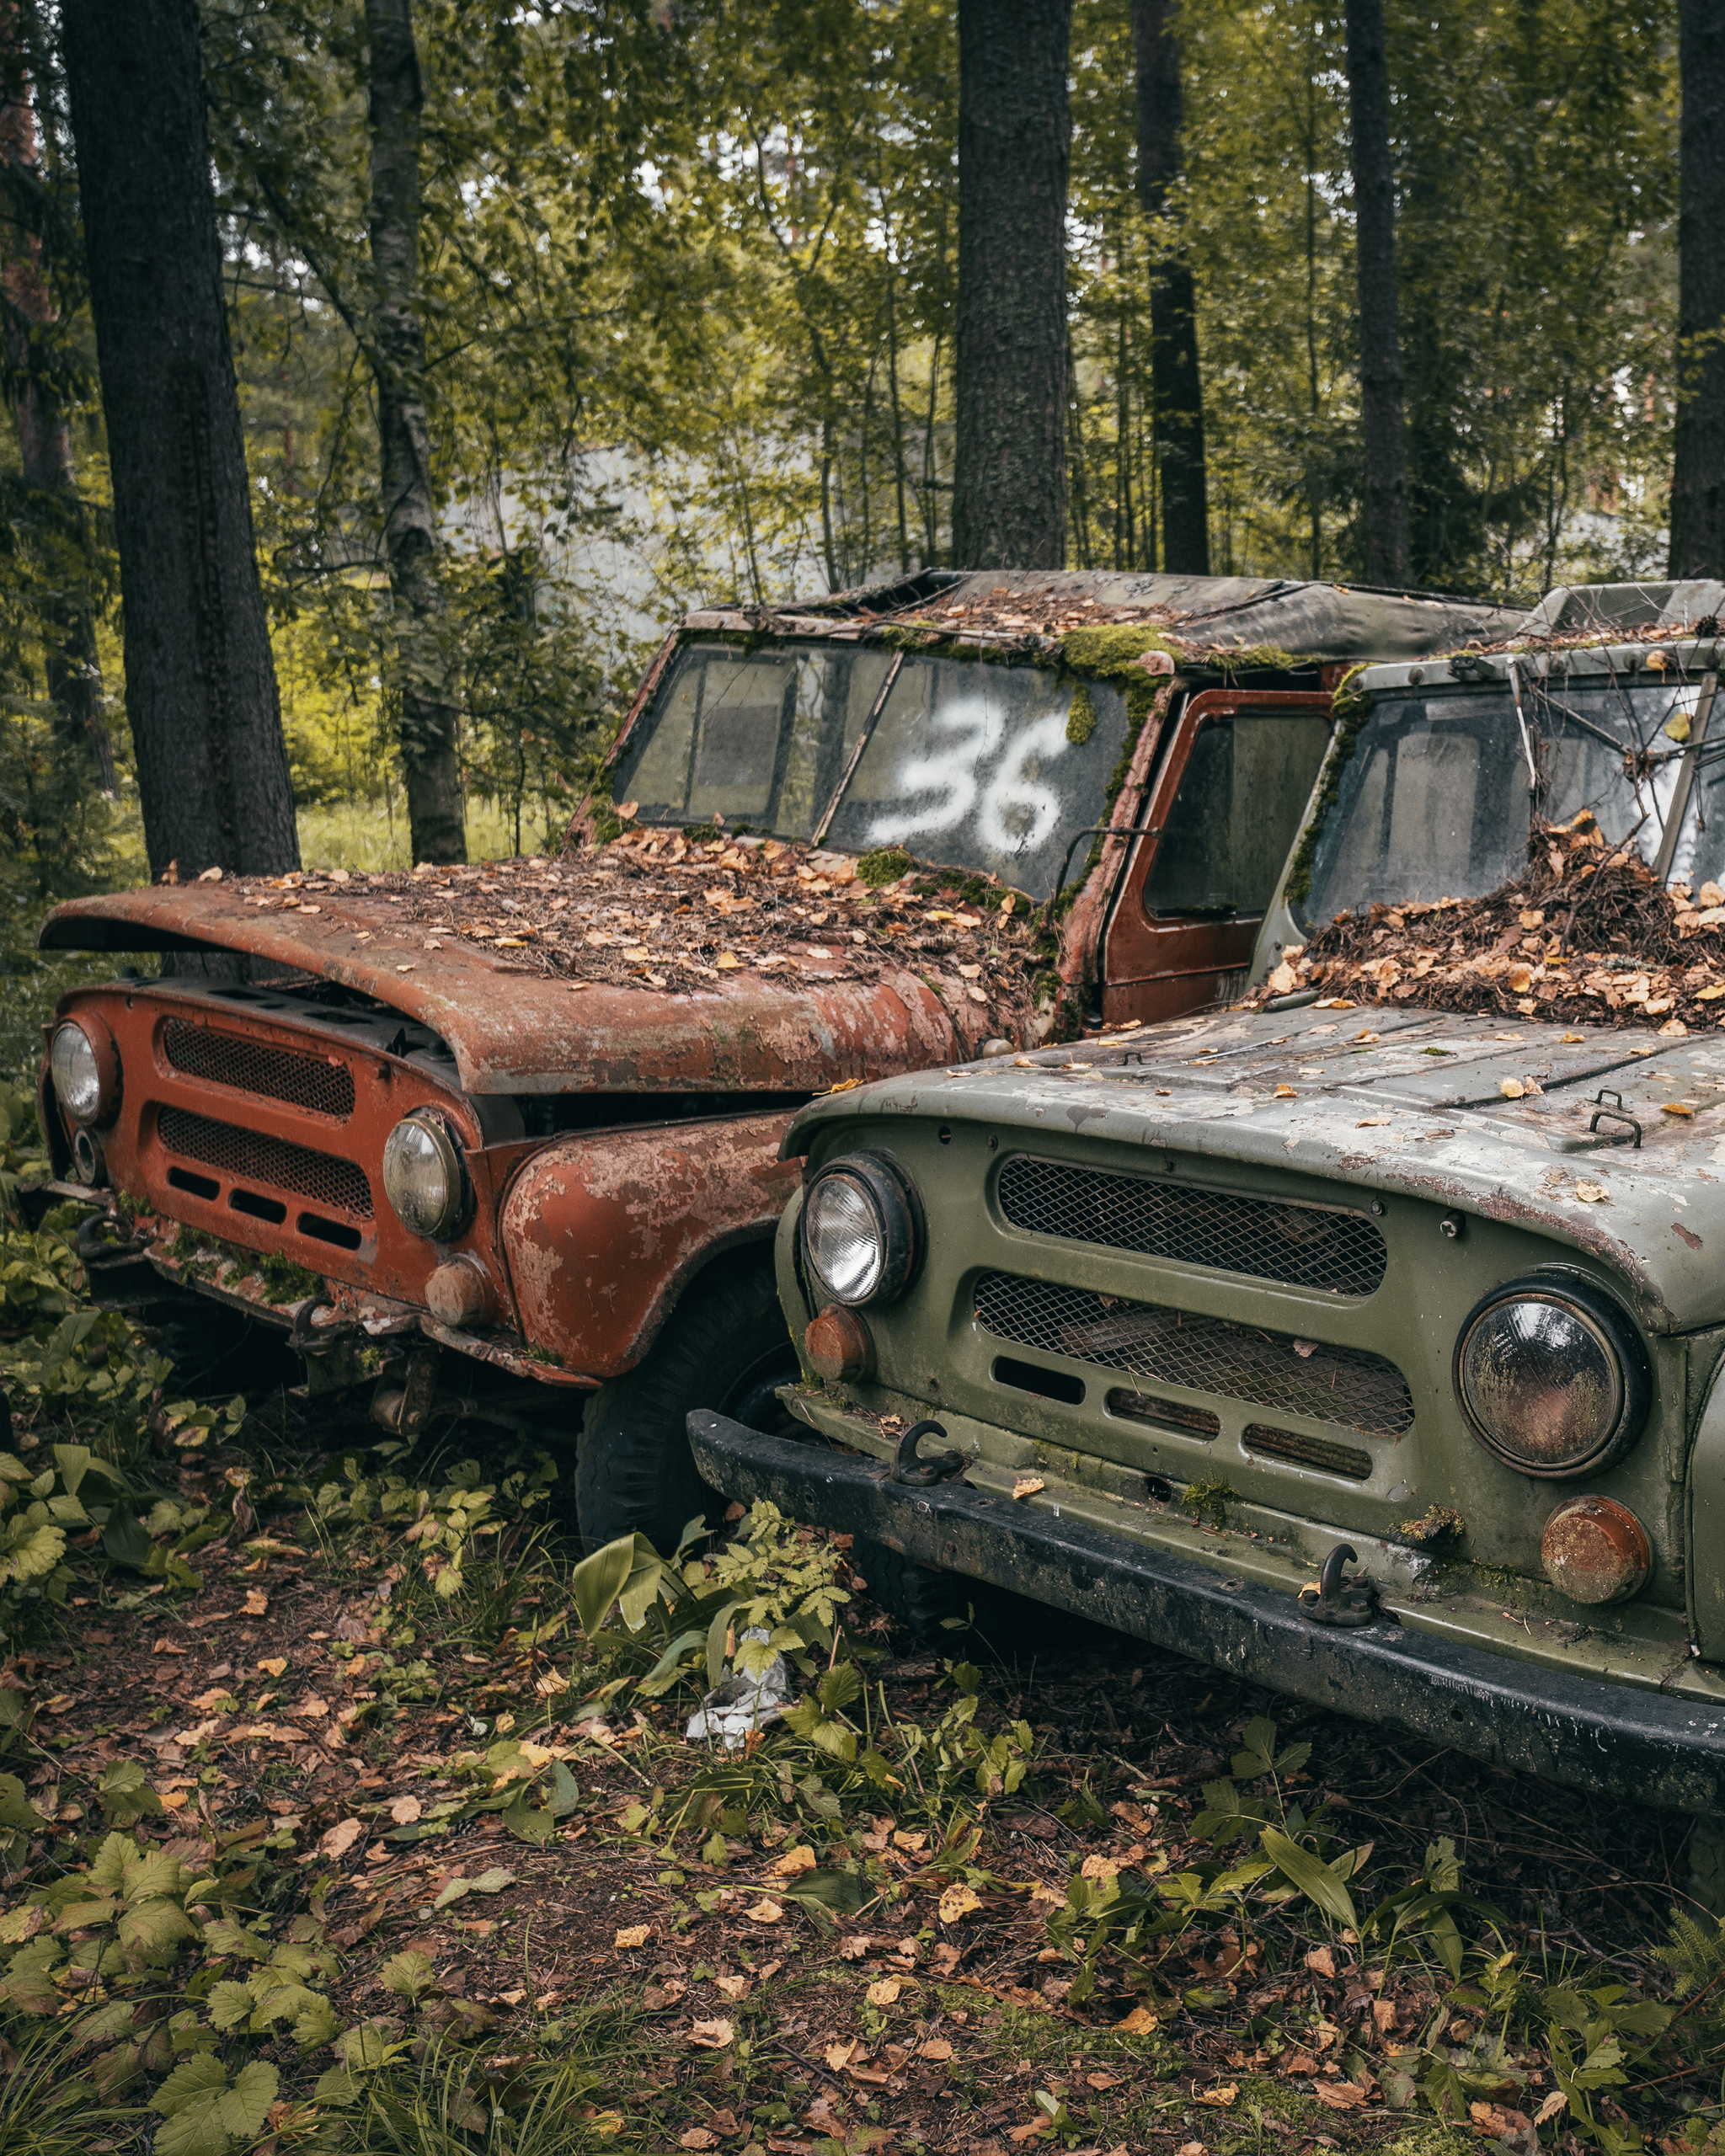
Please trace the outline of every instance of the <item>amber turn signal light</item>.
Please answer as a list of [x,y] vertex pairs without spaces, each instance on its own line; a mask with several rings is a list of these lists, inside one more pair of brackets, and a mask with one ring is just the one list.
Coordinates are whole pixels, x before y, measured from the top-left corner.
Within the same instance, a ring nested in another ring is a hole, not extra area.
[[1651,1545],[1644,1527],[1628,1508],[1615,1500],[1582,1495],[1567,1501],[1550,1515],[1542,1535],[1541,1553],[1545,1572],[1551,1582],[1572,1600],[1586,1604],[1608,1604],[1632,1596],[1646,1582],[1652,1566]]
[[483,1264],[466,1254],[437,1266],[426,1283],[426,1301],[432,1315],[441,1323],[457,1329],[489,1323],[496,1314],[496,1298],[492,1283]]
[[855,1310],[834,1304],[817,1315],[806,1328],[803,1342],[804,1357],[809,1367],[824,1380],[830,1382],[855,1382],[872,1376],[875,1364],[873,1342],[866,1322]]

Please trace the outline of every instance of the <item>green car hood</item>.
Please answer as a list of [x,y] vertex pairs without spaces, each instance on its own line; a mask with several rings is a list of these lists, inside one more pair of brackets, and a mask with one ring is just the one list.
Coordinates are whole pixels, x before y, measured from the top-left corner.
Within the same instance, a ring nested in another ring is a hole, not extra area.
[[[1725,1038],[1715,1034],[1667,1040],[1641,1031],[1519,1025],[1446,1012],[1332,1011],[1311,1006],[1279,1014],[1210,1013],[1063,1048],[888,1079],[810,1103],[789,1127],[783,1154],[796,1157],[819,1145],[824,1124],[914,1116],[984,1123],[1003,1130],[1079,1129],[1112,1146],[1140,1146],[1326,1176],[1365,1191],[1423,1196],[1460,1212],[1528,1226],[1596,1257],[1621,1275],[1651,1331],[1689,1331],[1725,1319]],[[889,1126],[868,1141],[890,1145]]]

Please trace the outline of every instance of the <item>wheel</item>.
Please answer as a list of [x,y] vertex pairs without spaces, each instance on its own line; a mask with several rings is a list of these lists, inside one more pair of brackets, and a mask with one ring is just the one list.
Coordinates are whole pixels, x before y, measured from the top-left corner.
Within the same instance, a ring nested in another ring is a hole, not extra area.
[[688,1445],[686,1417],[697,1406],[712,1409],[757,1430],[782,1434],[795,1427],[774,1396],[778,1386],[796,1381],[799,1373],[796,1352],[778,1302],[770,1257],[753,1254],[723,1262],[695,1283],[670,1316],[644,1363],[595,1393],[584,1418],[574,1473],[574,1506],[580,1534],[590,1549],[638,1530],[668,1556],[692,1517],[711,1514],[724,1502],[699,1479]]
[[947,1620],[964,1618],[976,1596],[976,1583],[953,1573],[923,1566],[877,1541],[860,1534],[854,1539],[850,1555],[853,1568],[862,1577],[872,1600],[905,1625],[920,1639],[938,1635]]

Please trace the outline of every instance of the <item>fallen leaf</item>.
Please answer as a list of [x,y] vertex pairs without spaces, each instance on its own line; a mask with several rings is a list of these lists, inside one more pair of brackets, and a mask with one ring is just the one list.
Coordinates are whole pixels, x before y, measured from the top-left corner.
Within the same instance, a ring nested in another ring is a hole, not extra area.
[[1517,964],[1511,968],[1507,977],[1508,985],[1513,995],[1525,995],[1532,985],[1533,977],[1531,969],[1525,964]]
[[1087,2087],[1097,2091],[1103,2091],[1123,2084],[1123,2078],[1105,2072],[1092,2073],[1086,2077]]
[[[650,957],[650,952],[644,947],[636,946],[623,948],[621,955],[626,963],[640,963],[648,962]],[[707,2137],[697,2145],[703,2146],[711,2146],[711,2137]],[[692,2145],[686,2135],[682,2144],[687,2146]],[[698,2132],[700,2129],[692,2129],[692,2132]]]
[[1609,1193],[1605,1187],[1592,1182],[1578,1181],[1575,1185],[1574,1194],[1583,1203],[1594,1203],[1609,1202]]
[[884,1977],[868,1985],[865,1995],[868,2004],[879,2007],[890,2006],[899,1999],[901,1988],[900,1980],[894,1977]]
[[1674,1017],[1658,1029],[1659,1036],[1666,1038],[1686,1038],[1689,1030],[1685,1023],[1680,1019]]
[[256,1665],[258,1669],[273,1676],[279,1677],[285,1673],[288,1667],[286,1657],[270,1657],[259,1660]]
[[1554,2089],[1545,2096],[1534,2116],[1535,2126],[1543,2125],[1559,2114],[1567,2106],[1567,2098],[1561,2089]]
[[1013,1486],[1012,1495],[1014,1499],[1022,1499],[1042,1491],[1045,1486],[1044,1480],[1039,1476],[1030,1476],[1018,1478]]
[[720,2050],[727,2047],[734,2041],[734,2030],[731,2020],[721,2018],[692,2022],[689,2035],[689,2043],[698,2047]]
[[746,1995],[749,1987],[749,1979],[744,1976],[718,1977],[714,1980],[714,1987],[724,1999],[732,2003],[740,2002]]
[[740,969],[741,963],[734,953],[728,951],[719,954],[715,962],[716,969],[723,971]]
[[1200,2103],[1223,2107],[1233,2105],[1240,2092],[1237,2084],[1221,2084],[1198,2092],[1198,2100]]
[[916,2056],[925,2060],[943,2063],[951,2060],[953,2056],[953,2047],[950,2042],[942,2039],[930,2039],[917,2047]]
[[422,1807],[419,1798],[405,1794],[393,1800],[389,1806],[389,1815],[394,1822],[400,1825],[411,1824],[419,1819]]
[[1140,2035],[1151,2033],[1159,2025],[1159,2016],[1141,2005],[1136,2007],[1120,2022],[1114,2025],[1116,2034]]
[[945,1924],[953,1924],[982,1908],[981,1901],[969,1883],[956,1882],[945,1889],[940,1897],[938,1907],[939,1919]]
[[1332,1978],[1336,1972],[1332,1950],[1327,1945],[1307,1952],[1304,1958],[1304,1966],[1313,1972]]
[[1392,1118],[1387,1115],[1372,1117],[1358,1120],[1355,1128],[1370,1128],[1386,1126],[1391,1123]]
[[835,2072],[842,2071],[856,2056],[861,2047],[859,2040],[852,2040],[847,2042],[836,2041],[827,2046],[824,2054],[826,2064]]
[[850,1935],[841,1938],[838,1943],[837,1951],[841,1959],[849,1961],[862,1959],[871,1950],[873,1942],[868,1935]]
[[1521,1081],[1511,1078],[1500,1082],[1500,1092],[1504,1097],[1513,1100],[1518,1100],[1525,1097],[1527,1089]]
[[1544,925],[1546,915],[1543,910],[1523,910],[1519,915],[1519,925],[1525,931],[1532,931]]
[[266,1592],[259,1588],[254,1588],[247,1591],[244,1599],[243,1614],[250,1616],[261,1616],[268,1612],[269,1597]]
[[1295,1089],[1290,1085],[1283,1084],[1274,1087],[1273,1097],[1276,1099],[1288,1099],[1298,1097]]
[[777,1924],[782,1918],[782,1906],[770,1898],[763,1897],[744,1913],[749,1921],[760,1924],[767,1925]]
[[681,2135],[678,2145],[683,2149],[698,2152],[709,2150],[718,2146],[718,2137],[701,2127],[691,2127]]
[[318,1844],[319,1854],[336,1860],[344,1854],[361,1835],[364,1830],[360,1820],[350,1817],[337,1823],[326,1832]]
[[[1584,1040],[1584,1036],[1570,1030],[1560,1036],[1561,1044],[1579,1044]],[[1708,994],[1725,994],[1725,988],[1717,990],[1702,992],[1704,996]]]
[[620,820],[626,822],[633,820],[638,813],[638,802],[630,801],[617,806],[615,812]]
[[1348,2110],[1362,2105],[1367,2100],[1365,2091],[1356,2084],[1347,2081],[1328,2082],[1319,2080],[1315,2083],[1312,2092],[1317,2100],[1331,2109]]
[[808,1845],[798,1845],[786,1852],[771,1868],[772,1876],[790,1879],[817,1867],[819,1860],[814,1851]]
[[1682,1118],[1692,1119],[1695,1113],[1694,1107],[1684,1102],[1662,1102],[1662,1113]]
[[1045,2136],[1049,2130],[1050,2121],[1044,2117],[1029,2124],[1018,2126],[1007,2130],[1007,2137],[1016,2146],[1022,2146],[1029,2140]]
[[644,1924],[617,1929],[614,1939],[614,1948],[631,1950],[638,1949],[645,1945],[651,1935],[651,1924]]

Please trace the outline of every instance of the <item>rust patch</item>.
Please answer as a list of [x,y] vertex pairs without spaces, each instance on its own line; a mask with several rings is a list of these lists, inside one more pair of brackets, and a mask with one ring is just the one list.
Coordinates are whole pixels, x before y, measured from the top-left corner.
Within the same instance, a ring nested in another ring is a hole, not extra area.
[[1682,1241],[1690,1248],[1699,1251],[1703,1247],[1703,1241],[1701,1237],[1679,1223],[1673,1223],[1674,1230]]
[[875,1364],[874,1345],[865,1320],[851,1310],[835,1304],[811,1321],[804,1335],[804,1353],[808,1364],[820,1378],[831,1384],[862,1381],[873,1374]]
[[1636,1593],[1645,1582],[1651,1568],[1652,1553],[1648,1533],[1632,1511],[1615,1500],[1584,1495],[1567,1500],[1551,1513],[1541,1543],[1542,1562],[1550,1582],[1573,1601],[1590,1605],[1616,1603]]

